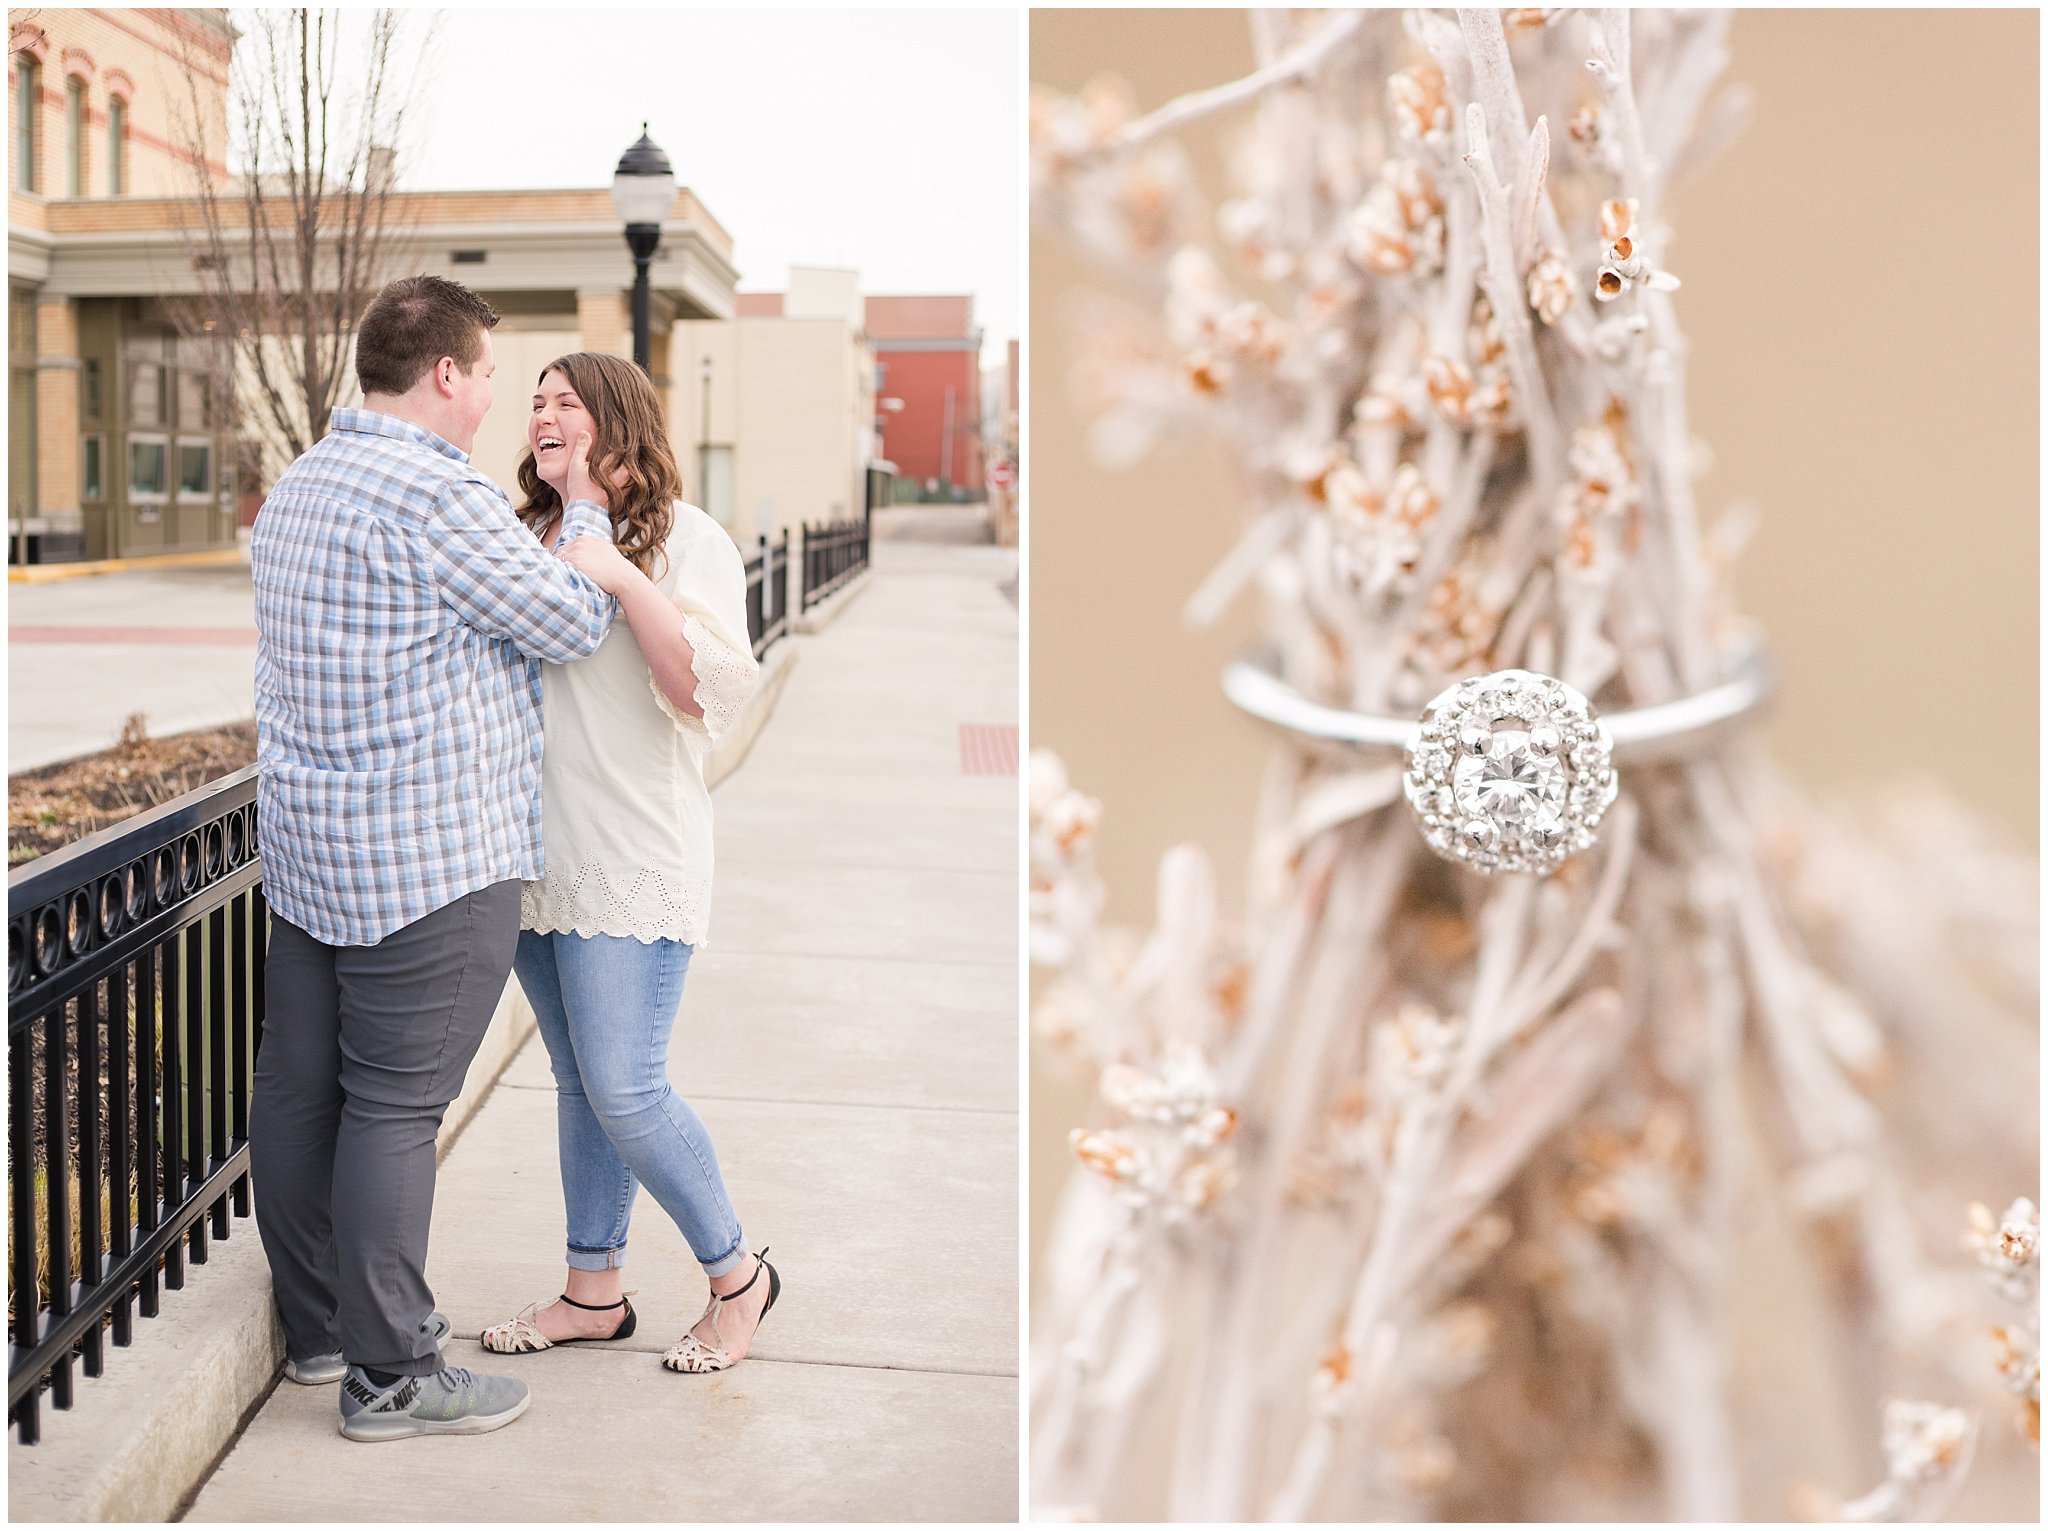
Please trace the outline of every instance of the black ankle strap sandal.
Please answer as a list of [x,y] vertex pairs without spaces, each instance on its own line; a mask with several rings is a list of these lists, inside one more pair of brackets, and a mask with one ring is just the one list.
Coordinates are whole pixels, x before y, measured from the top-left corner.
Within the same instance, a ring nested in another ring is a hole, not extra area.
[[[688,1333],[661,1358],[663,1366],[674,1371],[697,1374],[726,1370],[737,1363],[720,1343],[706,1344],[693,1333]],[[757,1322],[764,1320],[779,1298],[781,1287],[779,1272],[765,1259],[768,1251],[765,1247],[756,1255],[757,1269],[745,1285],[728,1294],[714,1293],[699,1323],[708,1317],[712,1322],[714,1340],[719,1339],[718,1316],[721,1305],[740,1297],[756,1285],[764,1270],[769,1278],[769,1295]]]
[[624,1307],[625,1315],[615,1330],[608,1335],[586,1336],[552,1340],[540,1332],[534,1320],[540,1304],[530,1304],[512,1319],[485,1329],[480,1336],[480,1343],[488,1350],[503,1354],[531,1353],[566,1345],[591,1342],[603,1343],[629,1338],[635,1331],[638,1317],[630,1305],[629,1294],[613,1304],[595,1305],[581,1303],[567,1297],[565,1292],[555,1299],[569,1306],[586,1312],[603,1312]]

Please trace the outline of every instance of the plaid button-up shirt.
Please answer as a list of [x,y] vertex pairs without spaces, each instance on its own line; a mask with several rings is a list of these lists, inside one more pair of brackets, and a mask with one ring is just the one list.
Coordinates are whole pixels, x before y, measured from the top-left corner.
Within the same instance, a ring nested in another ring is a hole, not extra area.
[[[516,518],[501,489],[470,465],[466,454],[428,430],[379,412],[335,410],[330,434],[297,459],[274,485],[254,526],[251,550],[259,643],[256,664],[260,826],[267,898],[277,914],[328,945],[368,945],[477,888],[543,875],[541,659],[566,662],[591,654],[606,636],[616,607],[594,583],[548,552]],[[565,508],[563,537],[611,534],[607,514],[581,500]]]

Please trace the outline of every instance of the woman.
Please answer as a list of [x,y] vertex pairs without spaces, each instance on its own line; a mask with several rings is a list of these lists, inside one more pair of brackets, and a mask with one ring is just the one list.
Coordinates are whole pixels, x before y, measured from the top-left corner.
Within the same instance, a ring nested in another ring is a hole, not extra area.
[[637,1317],[621,1291],[628,1226],[637,1189],[643,1184],[682,1231],[712,1285],[705,1316],[661,1359],[676,1372],[721,1371],[745,1357],[756,1325],[780,1293],[779,1273],[748,1249],[702,1122],[666,1080],[665,1055],[690,959],[705,935],[711,882],[711,807],[703,769],[712,744],[738,712],[758,677],[745,618],[745,566],[729,535],[702,510],[679,502],[680,482],[653,387],[638,367],[608,355],[580,351],[551,363],[540,376],[529,420],[529,451],[519,464],[520,518],[552,548],[565,502],[587,498],[609,509],[614,539],[575,538],[561,554],[617,599],[624,615],[593,656],[573,664],[543,666],[545,879],[525,886],[515,971],[537,1015],[557,1084],[561,1170],[567,1215],[567,1277],[561,1297],[483,1331],[485,1348],[509,1354],[632,1335]]

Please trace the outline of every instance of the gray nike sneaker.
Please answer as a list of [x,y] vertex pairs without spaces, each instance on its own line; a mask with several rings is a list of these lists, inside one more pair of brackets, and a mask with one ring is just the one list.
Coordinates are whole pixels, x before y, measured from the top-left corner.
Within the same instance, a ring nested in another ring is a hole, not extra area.
[[[342,1381],[349,1367],[342,1353],[336,1351],[300,1360],[287,1356],[283,1374],[293,1382],[309,1386],[327,1384]],[[434,1331],[437,1344],[446,1340],[452,1331],[452,1325],[445,1315],[436,1310],[430,1317],[429,1322]]]
[[284,1367],[284,1374],[287,1379],[302,1385],[322,1385],[339,1381],[347,1374],[348,1366],[341,1352],[331,1352],[302,1360],[287,1357]]
[[355,1441],[382,1441],[429,1434],[479,1434],[507,1425],[524,1413],[531,1401],[528,1385],[515,1379],[477,1374],[453,1366],[424,1377],[400,1377],[388,1387],[379,1386],[359,1367],[351,1365],[340,1389],[340,1432]]

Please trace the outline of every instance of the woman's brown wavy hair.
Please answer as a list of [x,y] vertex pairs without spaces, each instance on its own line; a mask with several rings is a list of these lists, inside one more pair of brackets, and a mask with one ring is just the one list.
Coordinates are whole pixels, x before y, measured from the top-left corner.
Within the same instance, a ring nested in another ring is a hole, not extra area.
[[[549,363],[539,376],[560,371],[591,416],[595,433],[590,462],[592,477],[606,489],[615,546],[644,574],[657,579],[652,563],[668,537],[682,489],[680,474],[668,441],[659,399],[649,378],[636,364],[612,355],[587,351],[568,354]],[[562,504],[556,489],[539,478],[530,443],[517,466],[517,482],[524,498],[516,512],[522,522],[539,536],[558,515]],[[613,487],[614,476],[622,468],[627,476],[623,487]]]

